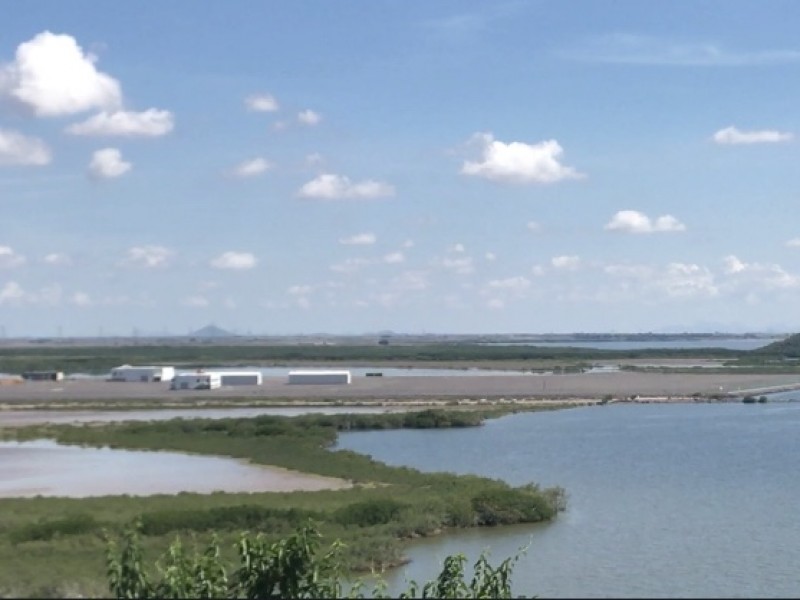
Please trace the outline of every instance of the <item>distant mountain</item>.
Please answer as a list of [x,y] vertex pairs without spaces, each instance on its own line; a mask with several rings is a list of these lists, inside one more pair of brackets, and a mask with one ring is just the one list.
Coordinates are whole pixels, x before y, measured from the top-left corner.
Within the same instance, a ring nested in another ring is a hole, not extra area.
[[213,324],[211,324],[189,334],[190,337],[207,338],[214,338],[237,337],[234,333],[223,329]]

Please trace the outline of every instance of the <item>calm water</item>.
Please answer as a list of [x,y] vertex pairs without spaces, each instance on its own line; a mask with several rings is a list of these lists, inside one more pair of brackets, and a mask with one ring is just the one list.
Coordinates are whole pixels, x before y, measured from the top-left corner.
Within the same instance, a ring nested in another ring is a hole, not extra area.
[[191,419],[195,418],[212,419],[237,418],[248,418],[263,415],[270,415],[290,417],[308,414],[383,413],[410,410],[403,407],[333,406],[300,406],[296,407],[252,407],[230,408],[190,408],[121,410],[0,410],[0,427],[16,427],[47,423],[75,424],[92,422],[99,423],[130,421],[160,421],[178,418]]
[[173,494],[184,492],[211,493],[215,491],[240,492],[307,490],[319,490],[331,487],[345,487],[344,482],[275,468],[259,466],[231,458],[170,452],[137,451],[62,445],[50,440],[35,440],[23,442],[0,442],[0,497],[16,497],[51,496],[82,497],[125,494],[134,495]]
[[463,551],[472,560],[487,547],[497,562],[531,543],[527,554],[514,570],[515,593],[547,597],[796,597],[800,590],[800,472],[796,460],[800,427],[800,404],[786,403],[746,405],[734,404],[607,406],[518,415],[490,421],[482,428],[447,431],[410,431],[353,433],[341,436],[340,447],[366,453],[391,464],[497,477],[518,485],[529,481],[564,486],[569,494],[569,509],[550,525],[477,530],[416,542],[410,548],[411,565],[388,578],[393,590],[401,589],[406,579],[425,581],[435,576],[444,556]]

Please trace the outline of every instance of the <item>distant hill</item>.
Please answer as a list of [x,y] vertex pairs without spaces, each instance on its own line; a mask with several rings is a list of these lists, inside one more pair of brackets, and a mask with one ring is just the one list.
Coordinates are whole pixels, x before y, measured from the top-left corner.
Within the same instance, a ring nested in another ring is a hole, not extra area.
[[213,324],[210,324],[189,334],[190,337],[205,338],[214,338],[237,337],[236,334],[221,328]]
[[774,356],[781,356],[791,358],[796,358],[800,357],[800,333],[790,336],[780,341],[774,342],[765,346],[751,351],[755,354],[760,354]]

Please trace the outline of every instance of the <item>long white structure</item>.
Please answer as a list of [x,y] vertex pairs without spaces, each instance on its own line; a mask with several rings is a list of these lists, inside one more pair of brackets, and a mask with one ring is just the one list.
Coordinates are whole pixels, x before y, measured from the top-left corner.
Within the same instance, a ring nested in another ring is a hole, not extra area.
[[259,371],[217,371],[221,379],[221,384],[224,386],[228,385],[232,386],[241,385],[262,385],[262,373]]
[[111,369],[110,381],[133,382],[150,382],[171,381],[175,376],[175,371],[174,367],[168,366],[139,366],[124,365]]
[[170,389],[175,390],[189,390],[212,389],[217,389],[221,387],[222,383],[219,372],[209,372],[201,371],[199,372],[183,372],[176,374],[171,383]]
[[288,377],[288,384],[350,384],[352,379],[350,371],[344,370],[333,371],[332,369],[325,371],[290,371]]

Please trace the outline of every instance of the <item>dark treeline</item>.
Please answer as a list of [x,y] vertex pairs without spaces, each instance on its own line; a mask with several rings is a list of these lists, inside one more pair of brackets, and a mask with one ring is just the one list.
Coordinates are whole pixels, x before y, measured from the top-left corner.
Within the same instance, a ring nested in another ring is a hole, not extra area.
[[[102,374],[121,364],[172,364],[186,368],[220,366],[260,365],[264,366],[311,362],[321,364],[354,362],[395,365],[438,363],[524,361],[567,361],[572,363],[600,359],[615,360],[653,358],[717,358],[734,359],[746,357],[754,351],[740,351],[722,348],[609,350],[567,347],[501,346],[455,343],[443,344],[370,346],[328,345],[322,346],[300,345],[295,346],[211,345],[187,346],[141,345],[93,347],[0,348],[0,371],[11,373],[37,370],[58,369],[69,373],[76,372]],[[758,356],[766,356],[768,351],[762,350]]]

